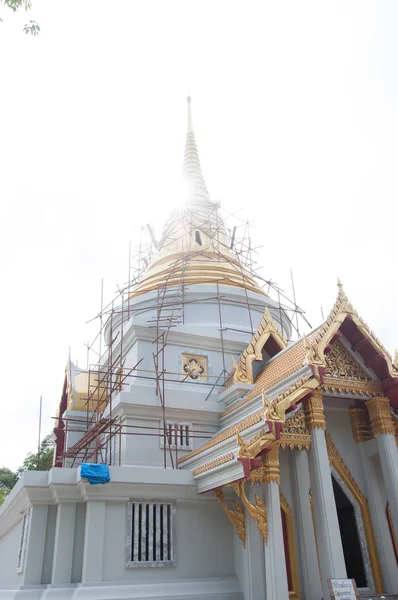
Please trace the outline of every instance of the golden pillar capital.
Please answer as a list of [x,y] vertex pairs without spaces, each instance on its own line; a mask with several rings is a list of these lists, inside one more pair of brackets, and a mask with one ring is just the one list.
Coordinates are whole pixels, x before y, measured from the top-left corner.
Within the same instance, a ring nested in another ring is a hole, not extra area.
[[374,397],[366,402],[369,413],[373,433],[375,436],[381,434],[395,434],[395,429],[390,410],[390,404],[388,398],[382,397]]
[[304,399],[303,404],[303,409],[307,428],[310,430],[318,428],[326,431],[326,424],[323,407],[322,391],[317,389],[313,393],[312,395]]
[[280,484],[279,452],[279,444],[272,444],[269,451],[262,456],[262,463],[260,467],[252,471],[249,480],[250,484],[257,482],[261,484],[274,482]]
[[356,443],[361,443],[370,440],[373,436],[370,425],[368,413],[366,408],[356,407],[349,408],[349,413],[353,437]]

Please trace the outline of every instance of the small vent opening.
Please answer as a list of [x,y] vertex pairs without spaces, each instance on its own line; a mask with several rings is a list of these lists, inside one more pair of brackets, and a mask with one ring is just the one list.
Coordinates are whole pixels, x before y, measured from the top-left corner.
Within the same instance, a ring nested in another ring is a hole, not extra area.
[[171,503],[157,502],[132,502],[129,504],[130,526],[129,545],[127,566],[131,567],[144,566],[174,566],[173,537],[173,530],[174,508]]

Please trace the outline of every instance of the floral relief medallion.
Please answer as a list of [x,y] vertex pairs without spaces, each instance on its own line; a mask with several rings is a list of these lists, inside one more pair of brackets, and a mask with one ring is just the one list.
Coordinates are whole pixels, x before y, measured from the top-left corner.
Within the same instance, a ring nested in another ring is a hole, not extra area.
[[184,379],[188,380],[199,381],[207,381],[207,358],[203,356],[191,355],[186,354],[182,354],[182,372]]

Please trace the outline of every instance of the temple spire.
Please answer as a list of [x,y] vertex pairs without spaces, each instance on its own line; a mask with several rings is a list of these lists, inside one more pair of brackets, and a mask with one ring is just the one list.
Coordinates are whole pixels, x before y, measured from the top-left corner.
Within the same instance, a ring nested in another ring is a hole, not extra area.
[[191,106],[191,98],[188,94],[187,101],[187,129],[183,169],[183,176],[188,188],[187,192],[188,196],[187,200],[189,204],[195,204],[208,203],[210,199],[209,195],[202,172],[197,148],[193,130]]

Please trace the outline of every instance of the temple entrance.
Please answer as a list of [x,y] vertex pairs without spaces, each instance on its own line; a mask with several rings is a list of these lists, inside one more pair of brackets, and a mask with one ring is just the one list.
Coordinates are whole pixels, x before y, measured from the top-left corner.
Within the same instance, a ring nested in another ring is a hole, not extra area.
[[367,587],[367,583],[361,549],[354,508],[336,480],[332,476],[334,494],[340,530],[347,575],[349,579],[354,578],[358,587],[363,588]]

